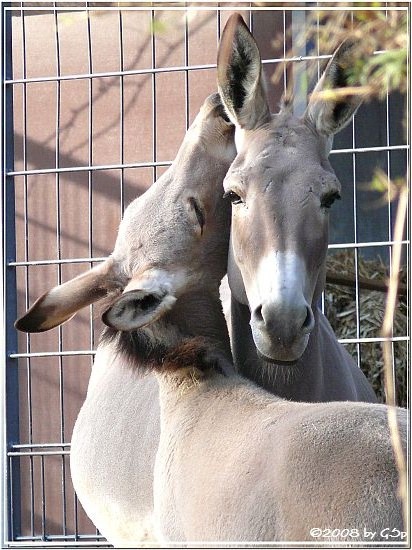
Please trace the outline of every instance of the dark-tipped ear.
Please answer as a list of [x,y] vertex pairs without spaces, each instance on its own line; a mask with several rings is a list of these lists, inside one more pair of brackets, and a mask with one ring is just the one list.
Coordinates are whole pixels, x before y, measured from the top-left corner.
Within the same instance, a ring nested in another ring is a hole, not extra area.
[[138,280],[132,280],[127,286],[122,294],[110,307],[102,316],[103,322],[108,326],[117,330],[124,331],[136,330],[152,323],[161,317],[172,308],[176,301],[174,296],[159,288],[155,290],[148,290],[136,288],[140,285]]
[[345,127],[350,121],[363,100],[363,95],[360,90],[349,93],[349,89],[354,90],[353,86],[350,82],[350,76],[351,70],[355,63],[356,47],[357,43],[349,38],[340,45],[329,62],[323,74],[312,93],[304,116],[316,129],[321,135],[331,136]]
[[80,309],[95,302],[106,295],[111,286],[113,281],[111,276],[112,266],[112,260],[107,260],[89,271],[61,285],[55,287],[40,297],[23,316],[15,322],[15,326],[18,330],[29,333],[46,331],[60,325],[71,318]]
[[229,19],[222,34],[218,54],[217,68],[218,72],[218,87],[221,98],[231,121],[243,129],[249,130],[257,127],[268,120],[270,116],[262,74],[262,67],[260,54],[256,43],[242,18],[239,14],[233,14]]

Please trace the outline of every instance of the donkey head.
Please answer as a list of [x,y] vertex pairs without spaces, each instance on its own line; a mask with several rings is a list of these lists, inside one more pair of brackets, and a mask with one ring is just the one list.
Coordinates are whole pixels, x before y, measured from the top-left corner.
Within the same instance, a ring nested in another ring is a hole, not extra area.
[[224,176],[235,155],[233,136],[233,126],[226,118],[218,93],[207,98],[186,135],[172,166],[147,192],[128,206],[120,226],[114,251],[106,261],[74,279],[52,289],[39,298],[25,315],[14,323],[17,329],[28,332],[41,332],[57,326],[71,318],[79,309],[99,300],[112,291],[121,293],[103,317],[105,323],[118,330],[132,330],[152,322],[171,309],[181,294],[199,289],[216,288],[226,269],[230,219],[230,210],[223,200],[221,188]]
[[234,297],[241,303],[248,304],[251,312],[251,329],[258,352],[267,360],[276,362],[297,360],[303,353],[314,325],[313,306],[323,289],[325,277],[325,260],[327,251],[329,210],[335,199],[339,198],[340,185],[328,160],[333,135],[349,122],[362,100],[356,95],[348,95],[338,99],[333,93],[330,100],[324,100],[320,91],[347,86],[347,69],[351,65],[352,44],[345,43],[336,51],[310,98],[307,109],[302,118],[294,117],[289,106],[284,106],[278,114],[272,115],[269,111],[262,74],[262,67],[258,47],[241,17],[236,14],[229,19],[222,36],[218,57],[218,79],[219,91],[229,117],[236,126],[235,139],[238,153],[224,181],[225,190],[232,203],[232,220],[228,270],[229,283]]

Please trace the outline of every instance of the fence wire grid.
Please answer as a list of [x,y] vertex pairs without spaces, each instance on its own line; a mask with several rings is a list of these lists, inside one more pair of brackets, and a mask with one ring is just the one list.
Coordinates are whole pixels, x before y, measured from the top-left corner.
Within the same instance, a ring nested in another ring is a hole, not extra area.
[[[298,103],[307,100],[302,77],[311,62],[317,64],[318,74],[329,55],[313,55],[303,47],[285,68],[281,82],[274,86],[271,78],[276,67],[283,62],[309,12],[304,8],[261,9],[241,6],[240,10],[215,6],[188,9],[146,8],[97,8],[85,3],[15,3],[3,4],[4,98],[3,252],[5,331],[6,446],[2,450],[7,475],[3,500],[5,507],[5,545],[10,547],[85,546],[107,546],[80,506],[71,483],[69,461],[71,431],[85,396],[101,322],[93,317],[93,307],[79,313],[73,321],[47,334],[17,335],[12,323],[43,292],[100,262],[111,252],[124,207],[153,183],[170,165],[186,130],[206,96],[215,91],[217,44],[225,22],[233,11],[241,11],[261,48],[272,110],[276,110],[283,92],[292,78]],[[397,94],[390,95],[382,102],[372,102],[361,107],[352,124],[336,137],[330,159],[343,186],[342,201],[332,215],[330,253],[344,250],[352,255],[356,271],[355,307],[351,317],[356,327],[356,338],[339,338],[344,345],[350,345],[360,366],[363,347],[380,345],[379,329],[367,337],[360,337],[363,318],[358,259],[382,257],[390,270],[392,235],[396,205],[390,204],[375,210],[369,208],[372,194],[362,189],[360,183],[369,181],[377,165],[391,178],[406,175],[409,150],[402,128],[403,99]],[[410,333],[406,330],[392,336],[396,368],[396,347],[407,347]],[[403,244],[406,264],[409,256],[409,242],[407,233]],[[274,48],[273,39],[283,32],[283,44]]]

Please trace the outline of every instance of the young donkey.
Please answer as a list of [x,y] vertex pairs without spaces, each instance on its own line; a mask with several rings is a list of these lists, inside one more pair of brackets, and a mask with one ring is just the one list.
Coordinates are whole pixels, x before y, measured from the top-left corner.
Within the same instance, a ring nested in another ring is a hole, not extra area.
[[333,136],[349,122],[361,101],[361,96],[350,95],[342,99],[321,99],[320,91],[347,86],[347,70],[354,64],[354,53],[350,43],[343,43],[335,53],[309,100],[309,104],[302,118],[294,117],[289,104],[276,115],[270,114],[263,82],[261,61],[258,47],[240,15],[234,13],[229,20],[222,35],[218,59],[218,80],[219,90],[229,116],[236,126],[235,138],[238,154],[225,179],[224,187],[233,204],[228,276],[232,297],[231,341],[235,363],[243,374],[277,395],[300,401],[354,400],[375,402],[376,398],[370,385],[351,357],[338,342],[327,320],[316,305],[325,284],[325,265],[328,242],[328,223],[329,209],[335,199],[339,198],[340,184],[328,160]]
[[[307,404],[287,401],[272,395],[235,373],[228,359],[228,341],[217,289],[226,266],[228,213],[214,192],[203,195],[204,184],[217,185],[233,151],[230,146],[230,126],[218,118],[218,135],[223,149],[208,150],[207,132],[192,132],[185,140],[169,176],[132,204],[122,222],[114,253],[105,265],[45,294],[16,325],[24,330],[46,330],[67,319],[80,307],[106,294],[109,289],[118,288],[102,318],[109,327],[103,335],[87,396],[73,436],[72,465],[75,486],[88,513],[111,542],[132,545],[137,533],[136,523],[142,516],[139,501],[148,481],[139,479],[140,449],[146,444],[150,463],[153,459],[152,436],[159,443],[158,425],[153,431],[153,416],[160,413],[147,394],[143,406],[135,389],[141,385],[140,371],[155,372],[159,385],[161,438],[155,460],[153,505],[156,531],[164,541],[228,541],[311,540],[310,528],[350,528],[350,541],[364,539],[364,529],[375,532],[375,540],[381,539],[381,529],[402,529],[400,506],[396,496],[397,474],[388,431],[385,406],[356,403]],[[215,97],[207,102],[197,122],[215,131],[219,108]],[[400,410],[401,431],[406,438],[406,415]],[[167,223],[157,196],[161,195],[167,207]],[[197,145],[202,151],[190,162]],[[203,115],[211,111],[212,121]]]
[[[16,324],[17,329],[32,332],[48,330],[66,321],[81,308],[103,298],[109,293],[123,292],[119,307],[130,316],[120,328],[127,331],[135,322],[140,326],[146,315],[150,326],[137,332],[121,332],[118,337],[110,330],[104,333],[96,354],[86,398],[74,428],[71,451],[71,470],[75,489],[86,512],[99,529],[113,544],[121,546],[151,537],[151,517],[153,509],[153,470],[160,434],[159,390],[155,376],[145,376],[125,359],[120,346],[129,345],[136,348],[136,361],[144,363],[161,357],[165,350],[184,335],[196,334],[211,339],[217,349],[230,356],[227,330],[215,296],[211,297],[226,269],[230,219],[230,204],[223,200],[222,181],[235,155],[234,128],[225,115],[217,93],[207,99],[187,133],[174,162],[164,175],[143,195],[129,205],[120,226],[114,251],[108,260],[84,274],[50,291],[40,298]],[[185,301],[180,298],[184,291]]]

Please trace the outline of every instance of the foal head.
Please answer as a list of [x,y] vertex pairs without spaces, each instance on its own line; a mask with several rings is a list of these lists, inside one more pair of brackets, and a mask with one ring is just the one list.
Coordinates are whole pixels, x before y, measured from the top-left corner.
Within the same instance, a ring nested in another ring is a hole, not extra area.
[[271,362],[293,361],[299,358],[305,349],[314,324],[313,306],[323,289],[325,277],[325,261],[328,243],[328,226],[329,210],[335,199],[339,198],[340,184],[328,160],[333,135],[349,122],[361,101],[359,95],[347,95],[340,99],[332,94],[330,100],[322,99],[320,91],[347,86],[347,70],[352,64],[352,44],[345,43],[336,51],[310,98],[304,117],[298,118],[293,115],[290,107],[284,106],[278,114],[272,115],[269,110],[262,75],[262,67],[258,47],[240,15],[232,15],[223,32],[218,57],[218,83],[221,97],[230,118],[236,126],[235,139],[238,153],[224,181],[225,192],[232,202],[231,244],[229,254],[228,274],[231,291],[239,302],[249,305],[251,313],[251,329],[258,353]]
[[218,93],[207,98],[186,135],[172,166],[147,192],[129,205],[120,226],[114,251],[106,261],[87,272],[45,293],[15,325],[20,331],[39,332],[48,330],[68,320],[81,308],[99,300],[112,291],[120,293],[104,316],[105,323],[118,330],[132,330],[149,324],[171,309],[181,294],[198,290],[217,289],[226,267],[230,220],[230,209],[223,199],[221,187],[224,176],[235,155],[233,138],[234,128],[225,115]]

